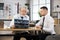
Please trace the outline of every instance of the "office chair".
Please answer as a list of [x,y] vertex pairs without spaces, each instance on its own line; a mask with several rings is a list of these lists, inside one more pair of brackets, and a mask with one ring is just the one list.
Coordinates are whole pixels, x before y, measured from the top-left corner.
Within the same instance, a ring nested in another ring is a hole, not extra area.
[[60,40],[60,35],[49,35],[51,36],[47,36],[45,40]]

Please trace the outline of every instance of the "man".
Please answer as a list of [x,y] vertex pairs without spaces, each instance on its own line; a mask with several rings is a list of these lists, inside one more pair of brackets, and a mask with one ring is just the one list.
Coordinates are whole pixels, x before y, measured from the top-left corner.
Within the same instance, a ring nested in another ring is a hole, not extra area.
[[40,15],[42,16],[40,20],[36,25],[35,27],[41,29],[42,30],[40,35],[39,35],[41,38],[41,40],[45,40],[45,39],[48,35],[55,34],[56,34],[54,30],[54,19],[49,15],[48,14],[48,8],[44,6],[40,8]]
[[[29,16],[27,14],[28,11],[26,7],[20,7],[19,14],[15,15],[11,22],[10,26],[11,28],[15,28],[14,21],[14,19],[22,19],[21,17],[23,17],[23,21],[24,20],[29,20]],[[22,31],[22,33],[17,32],[19,33],[15,33],[14,39],[12,40],[20,40],[21,36],[22,35],[26,35],[24,37],[28,40],[29,40],[28,35],[29,34],[25,31],[26,32]]]

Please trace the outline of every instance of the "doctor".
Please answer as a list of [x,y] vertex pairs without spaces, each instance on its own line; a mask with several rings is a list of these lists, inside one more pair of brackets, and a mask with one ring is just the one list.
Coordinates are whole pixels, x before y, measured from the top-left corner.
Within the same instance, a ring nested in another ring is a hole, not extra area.
[[41,35],[38,37],[41,37],[41,40],[45,40],[45,39],[48,35],[55,34],[56,34],[54,30],[54,19],[49,15],[48,14],[48,8],[44,6],[40,8],[40,15],[42,16],[40,20],[36,25],[35,27],[38,28],[40,28],[42,31]]

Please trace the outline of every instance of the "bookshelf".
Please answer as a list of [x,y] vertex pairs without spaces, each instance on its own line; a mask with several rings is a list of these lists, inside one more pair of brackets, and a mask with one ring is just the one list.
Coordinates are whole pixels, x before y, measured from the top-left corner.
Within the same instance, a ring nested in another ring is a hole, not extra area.
[[54,17],[55,23],[54,21],[55,25],[60,25],[60,11],[53,11],[52,14],[53,19]]

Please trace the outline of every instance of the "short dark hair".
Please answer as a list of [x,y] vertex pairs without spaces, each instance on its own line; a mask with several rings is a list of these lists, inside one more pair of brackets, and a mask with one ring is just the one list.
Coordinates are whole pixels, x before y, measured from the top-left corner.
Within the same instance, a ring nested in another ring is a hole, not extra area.
[[39,9],[44,9],[48,10],[49,9],[45,6],[44,6]]

